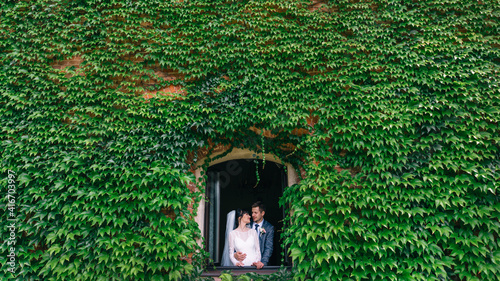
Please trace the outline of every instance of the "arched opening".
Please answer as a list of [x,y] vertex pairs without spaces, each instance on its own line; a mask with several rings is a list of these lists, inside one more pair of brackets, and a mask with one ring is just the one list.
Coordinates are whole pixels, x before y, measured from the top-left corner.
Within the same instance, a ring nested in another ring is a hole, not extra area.
[[[275,227],[273,254],[267,267],[276,267],[289,264],[285,254],[284,244],[280,237],[283,230],[283,219],[288,216],[284,213],[278,202],[283,193],[283,189],[298,182],[298,177],[294,169],[290,164],[284,163],[273,154],[265,154],[266,159],[265,164],[254,151],[234,148],[231,152],[220,158],[216,157],[226,151],[218,151],[210,156],[213,160],[209,163],[206,172],[208,179],[206,183],[206,200],[202,200],[199,205],[196,220],[205,239],[205,248],[213,260],[215,266],[219,267],[225,238],[226,216],[229,211],[239,207],[250,211],[253,203],[257,201],[263,201],[266,206],[265,218]],[[201,166],[207,158],[198,161],[197,177],[201,180],[202,172]]]
[[219,267],[224,245],[226,228],[226,215],[232,210],[239,208],[251,211],[251,205],[258,201],[264,202],[266,209],[264,219],[273,225],[275,229],[275,233],[273,241],[273,253],[269,261],[269,266],[286,265],[286,259],[280,236],[283,228],[284,210],[280,207],[278,202],[287,183],[285,170],[282,164],[254,159],[231,160],[208,167],[208,179],[206,191],[208,200],[206,204],[205,237],[207,237],[206,244],[209,254],[215,265]]

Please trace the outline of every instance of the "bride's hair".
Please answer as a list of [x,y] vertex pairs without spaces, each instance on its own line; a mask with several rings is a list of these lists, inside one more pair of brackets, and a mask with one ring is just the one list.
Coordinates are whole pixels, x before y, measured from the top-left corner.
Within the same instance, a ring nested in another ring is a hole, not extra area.
[[249,214],[249,212],[245,210],[237,208],[239,209],[236,210],[234,226],[233,229],[236,229],[239,225],[239,219],[245,214]]

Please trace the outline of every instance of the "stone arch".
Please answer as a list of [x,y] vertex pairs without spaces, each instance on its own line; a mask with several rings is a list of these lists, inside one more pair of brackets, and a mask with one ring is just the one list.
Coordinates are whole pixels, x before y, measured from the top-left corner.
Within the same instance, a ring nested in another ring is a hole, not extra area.
[[[202,176],[202,172],[208,172],[203,170],[203,165],[209,156],[212,160],[210,161],[207,168],[217,164],[232,160],[249,159],[262,159],[262,154],[248,149],[240,148],[234,148],[226,155],[220,158],[216,158],[226,152],[231,148],[227,147],[222,147],[214,151],[211,155],[207,155],[198,160],[195,165],[195,174],[197,182],[200,183],[205,184]],[[287,176],[287,184],[290,186],[299,182],[299,177],[294,168],[290,163],[284,162],[275,155],[266,152],[265,157],[266,161],[274,162],[286,166]],[[197,223],[202,234],[205,232],[205,201],[203,197],[197,209],[197,214],[194,219]],[[201,240],[198,241],[201,247]]]

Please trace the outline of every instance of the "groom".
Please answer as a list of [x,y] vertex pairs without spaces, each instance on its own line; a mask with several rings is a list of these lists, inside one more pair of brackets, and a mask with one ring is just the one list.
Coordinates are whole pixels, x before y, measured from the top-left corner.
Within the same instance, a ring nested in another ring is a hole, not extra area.
[[[259,241],[261,254],[261,261],[264,265],[268,265],[269,260],[272,254],[273,250],[274,227],[268,222],[264,220],[265,210],[265,205],[259,201],[252,205],[252,214],[253,222],[250,223],[251,228],[258,233],[259,237]],[[243,261],[247,254],[240,252],[235,252],[234,257],[239,261]]]

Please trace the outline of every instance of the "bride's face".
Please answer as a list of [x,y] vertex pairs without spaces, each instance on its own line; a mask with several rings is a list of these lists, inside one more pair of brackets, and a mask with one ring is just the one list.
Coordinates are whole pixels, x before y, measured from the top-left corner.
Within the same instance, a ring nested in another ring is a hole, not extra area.
[[241,218],[241,222],[245,224],[251,223],[250,222],[250,215],[246,213],[244,213]]

